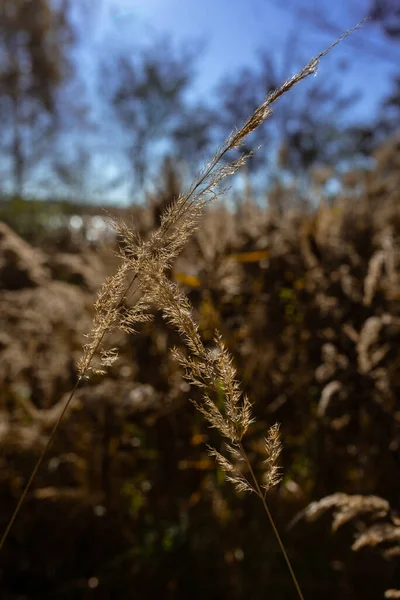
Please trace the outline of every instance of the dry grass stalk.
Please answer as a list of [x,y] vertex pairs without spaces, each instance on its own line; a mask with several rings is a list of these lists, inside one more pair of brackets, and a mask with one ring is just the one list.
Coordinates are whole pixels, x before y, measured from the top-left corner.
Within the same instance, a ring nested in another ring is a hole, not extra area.
[[[78,364],[78,379],[58,419],[12,516],[0,544],[1,549],[45,455],[81,381],[89,376],[91,372],[101,373],[117,359],[117,349],[103,349],[103,341],[106,335],[117,328],[133,334],[136,324],[151,319],[148,309],[154,302],[178,330],[191,353],[189,358],[175,352],[176,357],[185,370],[186,379],[206,390],[202,403],[197,405],[212,427],[216,427],[229,442],[225,448],[232,462],[212,448],[211,452],[237,489],[253,491],[261,498],[288,565],[300,598],[302,595],[285,550],[266,503],[262,487],[267,490],[278,481],[277,459],[280,452],[279,431],[276,425],[270,429],[265,441],[266,467],[264,481],[259,484],[242,445],[242,439],[251,423],[250,402],[241,392],[231,358],[218,335],[215,339],[216,353],[212,353],[204,347],[187,298],[164,275],[197,227],[206,206],[223,192],[220,185],[226,177],[234,174],[246,163],[249,154],[225,165],[220,162],[231,150],[239,148],[247,137],[270,116],[272,104],[302,80],[316,73],[321,59],[336,45],[361,25],[361,24],[343,34],[325,50],[319,54],[294,76],[283,83],[281,87],[269,94],[239,130],[233,132],[197,176],[187,192],[179,196],[163,213],[160,227],[145,241],[122,221],[114,224],[121,243],[121,264],[115,275],[106,280],[97,298],[93,326]],[[220,410],[207,391],[224,392],[224,412]],[[142,295],[132,308],[126,306],[125,299],[139,290]],[[245,477],[233,462],[244,461],[250,477]],[[93,364],[95,357],[100,356],[99,367]]]
[[[219,467],[225,472],[227,480],[231,482],[239,492],[245,491],[254,492],[261,500],[286,562],[298,594],[302,600],[303,596],[289,558],[266,501],[266,494],[269,489],[278,483],[280,479],[277,461],[281,451],[278,424],[273,425],[269,430],[265,439],[265,469],[262,482],[258,481],[242,443],[243,438],[252,422],[250,401],[241,391],[232,359],[219,334],[215,335],[215,348],[206,350],[199,333],[198,326],[193,317],[193,311],[188,299],[178,286],[166,278],[161,265],[158,272],[149,269],[142,272],[140,278],[143,294],[162,311],[166,320],[175,327],[186,344],[190,354],[187,356],[175,349],[174,354],[176,359],[183,368],[186,380],[191,384],[204,390],[202,401],[193,403],[211,425],[227,440],[225,444],[225,456],[210,446],[209,452],[215,459]],[[212,394],[217,398],[223,395],[223,409],[219,408]],[[243,474],[240,466],[241,462],[246,466],[247,474]]]
[[[240,148],[246,138],[272,114],[271,106],[280,97],[293,88],[296,84],[317,72],[320,60],[337,44],[362,25],[361,24],[345,32],[327,48],[313,59],[295,75],[283,83],[281,87],[270,93],[239,130],[230,134],[225,142],[217,151],[214,156],[197,175],[188,191],[177,198],[163,213],[160,226],[152,235],[149,240],[142,240],[138,233],[120,221],[114,223],[115,230],[125,247],[121,253],[122,263],[117,273],[104,283],[95,306],[94,322],[82,357],[78,364],[78,371],[80,378],[85,378],[90,373],[92,360],[101,347],[105,335],[121,324],[126,325],[127,321],[121,315],[124,311],[123,303],[126,296],[137,281],[139,274],[146,271],[150,262],[151,268],[160,266],[163,272],[170,268],[173,262],[197,227],[206,206],[225,191],[219,186],[225,178],[235,174],[246,162],[250,155],[243,156],[225,165],[221,165],[221,161],[231,150]],[[137,308],[125,313],[129,323],[129,331],[133,332],[135,323],[150,317]],[[142,299],[144,310],[147,300]]]
[[[237,464],[241,462],[248,464],[248,458],[241,443],[252,421],[250,400],[241,391],[231,356],[224,345],[221,337],[217,332],[214,339],[215,345],[213,349],[206,349],[199,334],[198,326],[194,319],[191,305],[184,293],[162,273],[147,272],[141,275],[141,286],[145,293],[163,313],[167,321],[176,328],[189,350],[189,357],[175,349],[174,356],[184,370],[184,376],[189,383],[202,389],[203,393],[202,402],[192,402],[206,419],[211,427],[215,428],[227,441],[225,449],[229,459],[213,448],[209,449],[210,453],[238,491],[251,491],[260,496],[260,487],[243,475]],[[279,427],[275,425],[270,428],[265,440],[266,460],[262,487],[267,491],[280,480],[277,462],[281,449],[279,438]],[[217,405],[217,400],[223,396],[223,409]]]
[[366,519],[374,521],[371,525],[363,525],[351,547],[352,551],[358,551],[364,548],[382,546],[381,553],[387,559],[398,556],[400,552],[400,519],[394,515],[388,501],[377,496],[350,495],[343,493],[337,493],[310,504],[295,520],[303,517],[309,521],[315,521],[328,511],[333,508],[332,532],[336,532],[342,526],[350,522],[356,522],[362,519]]
[[332,530],[336,531],[345,524],[362,515],[368,515],[375,519],[385,517],[388,513],[390,509],[389,503],[385,500],[377,496],[350,495],[343,493],[336,493],[320,500],[312,503],[304,511],[303,516],[309,521],[314,521],[330,509],[334,509],[332,526]]
[[387,521],[386,523],[378,523],[374,524],[361,534],[357,538],[352,546],[352,550],[356,551],[368,546],[369,547],[374,547],[383,543],[391,543],[396,545],[388,550],[395,550],[395,552],[389,552],[389,555],[385,550],[384,555],[388,556],[397,554],[399,549],[400,539],[400,526]]

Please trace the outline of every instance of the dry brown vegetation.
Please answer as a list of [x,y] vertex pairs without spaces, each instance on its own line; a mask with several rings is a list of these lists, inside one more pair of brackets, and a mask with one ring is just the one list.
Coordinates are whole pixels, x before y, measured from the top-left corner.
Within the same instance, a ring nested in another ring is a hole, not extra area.
[[[309,214],[292,208],[283,217],[259,208],[250,200],[235,213],[221,206],[208,212],[204,224],[183,252],[171,275],[188,292],[206,347],[212,347],[212,332],[218,327],[234,357],[245,392],[253,399],[255,419],[247,449],[258,474],[262,472],[263,448],[259,446],[262,434],[273,422],[280,421],[283,441],[283,481],[270,496],[270,503],[307,597],[377,598],[399,586],[396,541],[399,483],[398,474],[400,438],[398,356],[399,317],[398,242],[400,231],[398,205],[400,141],[394,138],[378,151],[373,171],[351,175],[362,187],[351,199],[344,194],[332,204]],[[244,592],[262,598],[265,589],[288,599],[294,593],[270,533],[252,497],[236,498],[220,479],[205,447],[220,444],[212,429],[207,431],[188,399],[192,395],[168,349],[184,347],[181,339],[155,314],[155,323],[143,323],[135,339],[116,331],[110,343],[120,347],[120,358],[105,377],[96,376],[79,390],[11,536],[5,556],[4,587],[11,590],[7,598],[26,597],[81,597],[91,581],[93,597],[130,597],[133,585],[137,597],[187,597],[188,593],[217,598],[242,596]],[[101,250],[48,256],[45,250],[33,251],[3,225],[1,278],[2,476],[2,519],[3,527],[57,416],[64,392],[73,386],[83,331],[90,327],[94,291],[105,276]],[[309,504],[332,494],[359,532],[353,543],[354,525],[346,522],[332,538],[327,521],[292,520]],[[354,509],[354,496],[380,496],[380,511],[367,503],[368,513]],[[151,209],[143,209],[142,231],[151,226]],[[32,552],[25,539],[40,538],[40,552]]]

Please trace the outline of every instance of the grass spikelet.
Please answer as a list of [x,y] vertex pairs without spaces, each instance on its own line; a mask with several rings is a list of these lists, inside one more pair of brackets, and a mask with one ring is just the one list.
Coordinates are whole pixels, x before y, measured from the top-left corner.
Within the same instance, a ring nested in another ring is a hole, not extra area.
[[[215,345],[214,352],[206,349],[201,339],[190,302],[180,288],[163,274],[144,273],[141,280],[144,293],[150,297],[165,318],[179,333],[186,345],[189,352],[189,357],[175,351],[174,355],[184,370],[184,377],[189,383],[205,390],[201,402],[194,402],[195,407],[202,413],[210,426],[218,431],[222,437],[229,440],[229,444],[224,447],[234,459],[244,461],[252,478],[256,479],[249,466],[249,462],[242,441],[252,421],[251,404],[247,396],[243,394],[237,379],[232,357],[224,345],[220,334],[216,333],[214,340]],[[268,490],[279,481],[277,461],[280,453],[279,426],[272,426],[268,432],[265,443],[266,457],[265,461],[264,486]],[[221,469],[227,473],[227,479],[232,482],[237,490],[252,491],[260,495],[261,491],[256,481],[252,485],[234,465],[224,456],[212,447],[209,452],[216,460]],[[223,401],[221,409],[217,404],[217,400],[222,396]]]
[[102,344],[104,336],[119,326],[120,320],[119,307],[125,294],[127,273],[129,269],[128,263],[123,262],[114,275],[106,279],[99,293],[94,306],[94,316],[92,328],[89,334],[86,336],[88,341],[84,344],[82,356],[78,362],[77,367],[78,373],[81,378],[87,378],[90,372],[98,372],[98,369],[92,366],[92,361],[95,355],[98,351],[102,352]]
[[274,424],[269,430],[265,440],[265,448],[266,458],[264,462],[266,466],[265,472],[263,476],[263,484],[262,486],[266,492],[278,483],[281,479],[280,471],[278,465],[278,460],[282,450],[279,431],[279,424]]

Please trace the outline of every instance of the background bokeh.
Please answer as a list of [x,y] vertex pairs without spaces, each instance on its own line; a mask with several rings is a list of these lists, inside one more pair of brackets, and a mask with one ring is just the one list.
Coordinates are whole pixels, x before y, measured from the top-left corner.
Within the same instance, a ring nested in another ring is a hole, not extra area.
[[[391,596],[400,586],[400,374],[400,244],[400,6],[397,0],[275,2],[271,0],[182,2],[175,0],[3,0],[0,4],[0,520],[2,532],[77,376],[76,363],[91,322],[96,291],[117,265],[115,241],[104,210],[128,221],[145,237],[157,227],[163,209],[187,187],[193,175],[234,127],[241,125],[262,99],[347,29],[369,15],[370,19],[322,60],[318,74],[279,100],[269,121],[249,138],[242,152],[262,146],[213,207],[170,273],[191,298],[204,342],[211,346],[217,328],[234,356],[242,386],[252,399],[256,418],[247,448],[256,470],[263,468],[262,435],[273,422],[282,423],[282,482],[269,494],[269,503],[306,598],[378,599]],[[296,593],[258,498],[235,494],[207,453],[207,444],[220,444],[189,401],[198,393],[189,389],[169,351],[181,340],[158,315],[132,338],[114,333],[109,345],[121,347],[120,359],[105,377],[95,376],[81,386],[0,556],[0,591],[4,600],[188,598],[294,598]]]

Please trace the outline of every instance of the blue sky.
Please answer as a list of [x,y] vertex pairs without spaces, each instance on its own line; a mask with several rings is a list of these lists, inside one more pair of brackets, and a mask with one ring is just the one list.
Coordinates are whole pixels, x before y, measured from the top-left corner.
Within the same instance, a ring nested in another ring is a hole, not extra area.
[[[254,64],[259,48],[273,51],[279,60],[287,46],[289,38],[296,41],[293,50],[293,72],[304,62],[320,51],[344,30],[353,26],[367,15],[369,0],[313,0],[104,0],[98,3],[96,37],[98,43],[120,43],[122,39],[129,45],[130,41],[149,43],[155,34],[166,34],[178,43],[202,40],[205,48],[199,56],[198,76],[193,93],[205,98],[223,76],[235,73],[240,67]],[[329,77],[330,65],[341,59],[346,59],[350,65],[342,82],[344,91],[361,90],[363,97],[354,116],[361,119],[368,118],[381,98],[389,90],[390,74],[396,73],[396,60],[400,65],[400,43],[389,43],[379,27],[367,22],[362,29],[340,45],[322,62],[321,76]]]

